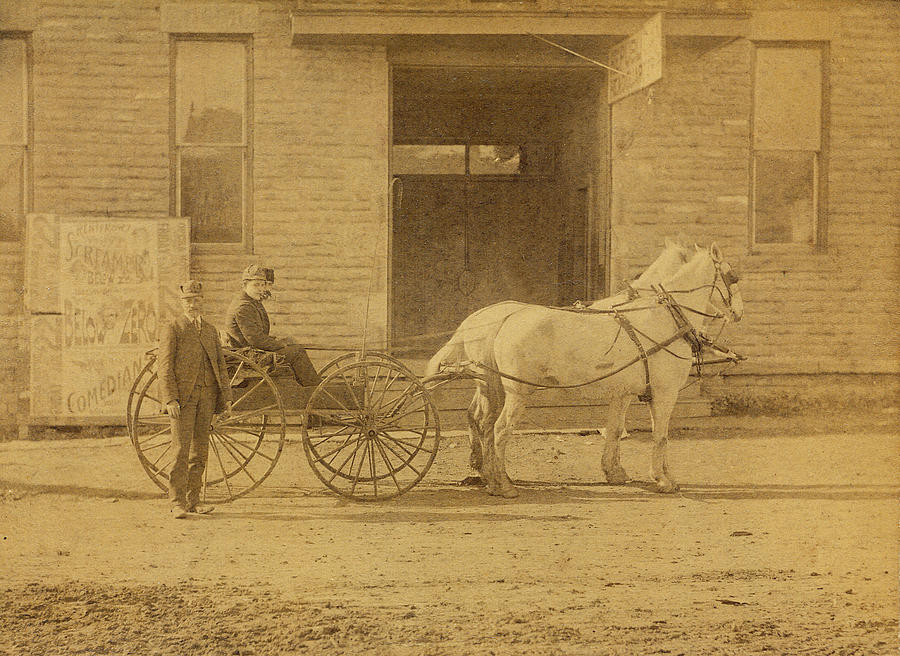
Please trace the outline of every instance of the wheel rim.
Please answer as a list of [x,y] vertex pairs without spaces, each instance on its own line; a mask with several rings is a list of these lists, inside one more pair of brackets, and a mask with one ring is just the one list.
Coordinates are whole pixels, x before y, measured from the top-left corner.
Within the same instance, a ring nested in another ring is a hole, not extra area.
[[[336,357],[326,363],[318,373],[323,380],[331,371],[339,366],[348,364],[352,361],[356,361],[360,360],[360,353],[356,352],[349,352]],[[403,370],[411,379],[414,375],[403,362],[387,354],[377,351],[367,351],[365,360],[383,360],[394,364]]]
[[155,392],[154,385],[158,379],[155,371],[146,376],[154,362],[150,362],[134,384],[136,388],[142,379],[146,379],[140,386],[134,406],[134,412],[129,423],[131,439],[141,464],[153,482],[163,490],[168,490],[168,470],[172,461],[171,434],[169,418]]
[[[277,387],[265,371],[249,359],[227,351],[225,357],[231,379],[234,400],[230,413],[213,417],[209,439],[209,451],[202,495],[206,501],[229,501],[244,495],[259,486],[271,472],[278,460],[284,445],[286,422],[283,403]],[[168,490],[168,473],[174,456],[169,418],[155,390],[157,375],[155,371],[140,385],[145,376],[143,371],[132,388],[137,391],[133,414],[129,418],[129,431],[141,464],[155,484],[164,490]]]
[[325,426],[311,429],[306,421],[302,427],[304,449],[313,471],[328,488],[343,496],[362,501],[374,501],[397,497],[415,486],[425,475],[433,462],[438,448],[440,431],[437,410],[426,388],[403,366],[379,357],[338,366],[311,394],[306,413],[323,417]]

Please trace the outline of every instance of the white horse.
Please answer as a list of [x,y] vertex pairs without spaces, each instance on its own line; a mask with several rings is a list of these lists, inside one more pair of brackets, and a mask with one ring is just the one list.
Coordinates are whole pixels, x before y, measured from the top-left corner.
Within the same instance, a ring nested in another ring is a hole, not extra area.
[[526,407],[526,397],[539,387],[579,386],[591,381],[610,402],[602,467],[609,483],[622,484],[629,480],[619,461],[619,440],[623,431],[625,411],[633,398],[649,390],[654,445],[651,474],[659,492],[675,492],[678,488],[670,473],[666,453],[669,420],[680,391],[687,379],[692,363],[691,341],[711,318],[739,321],[743,313],[743,303],[732,268],[724,261],[716,244],[707,249],[698,249],[694,256],[666,281],[658,286],[657,296],[636,298],[607,313],[584,313],[534,306],[520,310],[506,319],[493,339],[492,358],[493,372],[486,380],[488,398],[503,398],[503,405],[492,431],[486,431],[482,440],[483,463],[480,471],[490,494],[514,497],[518,494],[505,469],[505,447]]
[[[517,312],[538,306],[516,301],[503,301],[478,310],[464,319],[451,338],[431,359],[425,373],[426,377],[437,374],[442,365],[465,363],[479,374],[485,374],[489,369],[479,371],[478,365],[486,365],[490,368],[495,368],[493,355],[494,339],[506,319]],[[502,387],[498,384],[490,385],[476,378],[476,389],[467,411],[470,448],[470,466],[479,473],[482,468],[482,442],[486,439],[493,439],[493,427],[503,404]],[[619,303],[626,302],[631,296],[653,294],[652,286],[670,278],[689,258],[695,250],[666,239],[664,249],[654,262],[637,278],[628,285],[629,291],[596,301],[588,307],[593,310],[605,310]]]

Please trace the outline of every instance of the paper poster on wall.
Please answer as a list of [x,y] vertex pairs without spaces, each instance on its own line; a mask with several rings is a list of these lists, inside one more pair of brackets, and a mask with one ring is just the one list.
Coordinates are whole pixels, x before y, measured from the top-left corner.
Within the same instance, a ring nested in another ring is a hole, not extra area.
[[[174,286],[189,275],[189,227],[186,219],[98,219],[94,217],[57,217],[55,224],[45,215],[29,217],[29,229],[34,225],[34,238],[29,240],[28,265],[29,297],[42,303],[28,305],[32,315],[31,356],[31,416],[64,422],[68,419],[89,418],[121,423],[131,382],[147,360],[146,353],[157,345],[160,324],[177,308]],[[56,235],[48,235],[48,226],[55,226]],[[50,298],[56,302],[55,307],[48,305]]]

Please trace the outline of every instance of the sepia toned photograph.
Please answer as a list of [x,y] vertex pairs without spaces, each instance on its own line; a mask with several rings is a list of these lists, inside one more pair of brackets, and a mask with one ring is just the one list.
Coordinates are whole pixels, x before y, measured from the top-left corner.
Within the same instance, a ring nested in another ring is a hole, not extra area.
[[900,641],[900,1],[883,0],[0,0],[0,634],[0,656],[318,656],[610,656],[895,655]]

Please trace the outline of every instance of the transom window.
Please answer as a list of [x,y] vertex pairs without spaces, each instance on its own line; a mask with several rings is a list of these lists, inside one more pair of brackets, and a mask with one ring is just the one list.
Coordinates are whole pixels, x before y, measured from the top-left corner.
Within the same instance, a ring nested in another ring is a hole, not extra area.
[[825,136],[824,125],[824,69],[822,49],[815,45],[769,44],[756,47],[752,177],[752,241],[755,246],[778,245],[821,246],[824,239]]
[[250,213],[249,192],[251,143],[249,125],[250,96],[249,91],[250,43],[247,39],[197,40],[177,38],[173,42],[174,139],[173,150],[175,176],[174,187],[175,215],[190,217],[192,242],[203,244],[232,244],[248,246],[250,237]]
[[23,36],[0,34],[0,241],[21,241],[24,231],[24,217],[29,205],[28,185],[30,145],[29,112],[29,55],[28,40]]
[[546,145],[533,143],[523,145],[507,144],[394,144],[392,168],[394,174],[445,175],[545,175],[552,173],[553,161],[551,150]]

